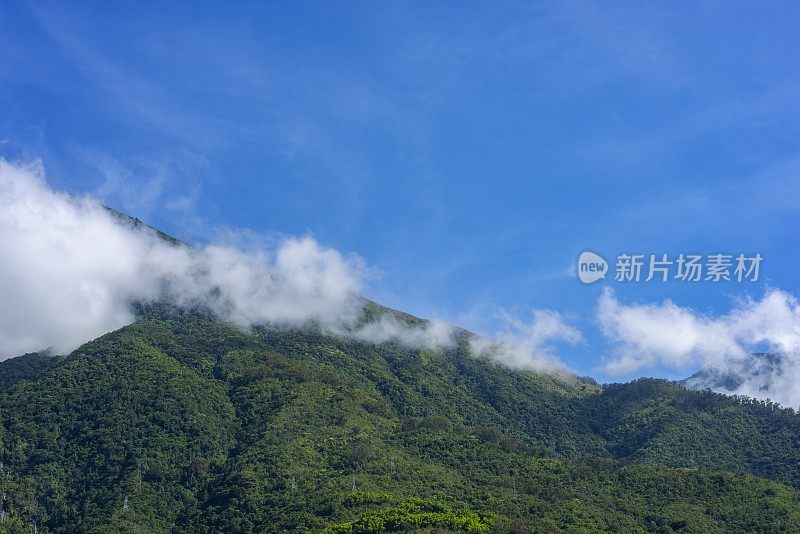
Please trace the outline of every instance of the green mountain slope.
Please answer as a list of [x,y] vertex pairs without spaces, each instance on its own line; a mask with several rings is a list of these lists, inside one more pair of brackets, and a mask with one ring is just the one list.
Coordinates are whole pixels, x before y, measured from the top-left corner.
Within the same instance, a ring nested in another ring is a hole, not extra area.
[[0,362],[0,390],[3,390],[19,382],[27,380],[33,380],[39,377],[51,366],[60,359],[46,351],[26,354]]
[[[0,390],[3,512],[0,531],[27,532],[35,520],[39,532],[382,532],[391,530],[505,532],[603,531],[632,532],[800,532],[800,429],[797,414],[768,405],[685,389],[667,381],[647,380],[601,388],[590,381],[516,371],[468,354],[464,346],[446,350],[413,350],[390,342],[377,346],[307,330],[235,329],[201,310],[184,310],[161,304],[140,308],[137,322],[84,345],[66,358],[40,359]],[[390,312],[368,302],[364,317]]]
[[687,390],[681,385],[663,380],[642,379],[626,384],[616,384],[605,388],[603,394],[591,401],[590,416],[599,434],[605,438],[611,456],[642,462],[653,462],[682,467],[703,467],[757,475],[779,481],[794,487],[800,487],[800,416],[792,410],[764,401],[720,395],[712,392]]

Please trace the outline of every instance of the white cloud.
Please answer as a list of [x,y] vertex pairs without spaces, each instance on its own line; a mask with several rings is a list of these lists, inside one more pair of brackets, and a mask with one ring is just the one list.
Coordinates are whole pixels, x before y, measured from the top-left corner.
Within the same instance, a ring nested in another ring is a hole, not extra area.
[[511,367],[531,369],[543,371],[562,371],[567,370],[555,355],[553,345],[559,342],[574,344],[581,342],[583,338],[579,331],[566,323],[559,313],[548,310],[535,310],[532,314],[531,321],[527,323],[503,311],[501,315],[506,327],[489,338],[474,337],[470,341],[471,348],[475,353],[487,355]]
[[423,326],[411,325],[390,314],[384,314],[379,319],[363,325],[353,331],[353,335],[359,339],[377,344],[390,341],[399,341],[410,347],[419,348],[423,347],[442,348],[455,345],[453,336],[457,330],[452,326],[439,320],[428,320]]
[[18,166],[0,159],[0,292],[4,301],[0,311],[0,359],[49,347],[59,353],[67,352],[83,342],[131,322],[130,304],[134,300],[151,301],[167,293],[182,303],[202,302],[242,327],[255,323],[299,323],[312,320],[330,327],[355,320],[358,310],[356,304],[361,282],[360,261],[319,245],[312,238],[284,239],[271,251],[243,252],[233,248],[214,245],[201,248],[172,246],[151,231],[122,224],[95,200],[87,197],[73,197],[48,188],[41,165]]
[[[667,300],[657,304],[622,304],[616,298],[612,290],[607,288],[600,298],[597,315],[604,333],[615,345],[613,357],[605,364],[606,370],[614,374],[623,374],[657,366],[663,366],[679,369],[698,367],[736,373],[744,378],[746,382],[735,392],[752,396],[767,397],[792,406],[800,405],[800,304],[795,296],[777,289],[767,291],[761,299],[741,299],[727,315],[706,316]],[[753,364],[748,355],[759,350],[783,354],[784,364],[769,376],[753,375],[747,367]]]

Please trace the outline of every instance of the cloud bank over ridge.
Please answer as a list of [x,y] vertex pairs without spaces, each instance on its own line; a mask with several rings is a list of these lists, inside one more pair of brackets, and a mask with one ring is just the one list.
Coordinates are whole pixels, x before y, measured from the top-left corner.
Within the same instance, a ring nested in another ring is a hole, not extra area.
[[[127,224],[91,197],[72,196],[49,188],[41,164],[14,164],[0,159],[0,306],[0,359],[47,348],[63,355],[87,341],[132,322],[131,302],[167,298],[182,305],[204,305],[244,329],[256,324],[296,326],[311,322],[330,332],[373,343],[398,342],[411,347],[445,348],[455,345],[457,329],[440,320],[410,324],[389,313],[361,325],[363,290],[367,271],[362,260],[321,245],[309,237],[281,239],[275,246],[246,252],[233,246],[215,244],[192,247],[168,243],[149,228]],[[612,354],[603,367],[608,374],[626,374],[648,369],[667,368],[692,371],[700,367],[736,373],[747,378],[736,393],[775,400],[789,406],[800,406],[800,303],[792,294],[776,289],[768,290],[761,299],[741,299],[727,315],[706,316],[667,300],[660,303],[623,304],[609,288],[605,290],[597,303],[597,318],[604,336],[613,344]],[[527,321],[501,312],[504,327],[489,337],[472,336],[467,339],[473,353],[489,357],[512,367],[548,372],[568,370],[555,351],[558,344],[583,344],[583,335],[554,310],[535,310]],[[763,373],[748,381],[749,355],[755,351],[781,352],[784,363],[765,379]]]
[[[411,325],[388,313],[367,324],[359,323],[363,304],[361,297],[366,270],[360,259],[320,245],[310,237],[284,238],[271,249],[262,248],[249,252],[223,245],[192,247],[172,244],[147,227],[128,224],[91,197],[76,197],[49,188],[41,164],[16,165],[0,158],[0,290],[5,304],[0,309],[0,359],[49,348],[58,353],[66,353],[87,341],[132,322],[131,303],[167,298],[182,305],[204,305],[244,329],[256,324],[296,326],[311,322],[330,332],[374,343],[395,341],[413,347],[453,347],[455,327],[434,319],[422,325]],[[536,311],[530,325],[508,317],[509,328],[492,341],[477,337],[470,339],[472,349],[511,366],[544,370],[564,368],[549,348],[551,341],[580,339],[580,335],[553,312]]]
[[354,321],[357,310],[355,304],[362,282],[361,261],[320,245],[310,238],[286,238],[272,251],[245,252],[226,246],[185,247],[172,245],[148,229],[125,225],[93,198],[71,196],[48,188],[41,165],[19,166],[0,160],[0,281],[4,304],[0,310],[0,358],[49,347],[62,354],[79,344],[133,321],[129,305],[134,301],[150,301],[166,296],[182,304],[204,304],[241,327],[256,323],[295,324],[314,320],[327,327]]

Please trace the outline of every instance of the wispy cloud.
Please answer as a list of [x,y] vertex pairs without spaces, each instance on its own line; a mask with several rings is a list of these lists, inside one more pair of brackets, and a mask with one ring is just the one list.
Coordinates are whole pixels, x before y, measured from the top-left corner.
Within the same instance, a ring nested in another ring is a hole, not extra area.
[[146,157],[131,154],[117,155],[97,149],[76,149],[72,151],[87,170],[87,174],[96,176],[97,185],[93,188],[92,195],[110,206],[143,218],[152,219],[155,213],[167,211],[173,221],[179,223],[184,230],[200,234],[210,231],[199,215],[197,203],[204,180],[210,173],[208,160],[192,151],[176,149]]
[[577,329],[567,323],[559,313],[551,310],[534,310],[529,321],[524,321],[504,311],[500,312],[505,326],[489,337],[475,337],[470,340],[471,347],[474,352],[487,355],[509,366],[517,368],[552,371],[566,371],[567,369],[563,362],[556,356],[555,345],[559,343],[577,344],[583,341],[583,336]]

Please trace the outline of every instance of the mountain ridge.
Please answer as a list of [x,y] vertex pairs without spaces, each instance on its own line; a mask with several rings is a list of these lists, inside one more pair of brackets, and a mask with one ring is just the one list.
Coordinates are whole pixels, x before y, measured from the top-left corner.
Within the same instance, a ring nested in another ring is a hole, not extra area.
[[[474,520],[476,531],[571,531],[582,527],[601,531],[672,528],[683,522],[706,531],[724,531],[729,525],[751,525],[748,514],[736,509],[742,499],[768,511],[760,524],[800,526],[797,464],[798,417],[794,412],[707,392],[694,392],[667,381],[645,379],[604,388],[511,369],[458,348],[450,350],[410,349],[394,342],[376,345],[308,330],[259,328],[247,333],[218,320],[210,312],[157,303],[142,308],[136,322],[82,346],[30,379],[17,382],[2,394],[4,491],[8,497],[9,517],[35,517],[40,531],[220,531],[344,531],[371,516],[401,516],[412,522],[434,513],[442,528],[461,530],[460,524]],[[658,479],[660,484],[696,487],[695,494],[665,498],[647,488]],[[735,520],[720,518],[689,503],[711,497]],[[730,430],[745,424],[752,426],[749,436]],[[781,428],[785,437],[765,449]],[[789,486],[750,476],[747,472],[778,480]],[[627,497],[611,498],[604,487]]]
[[[0,532],[101,532],[379,532],[409,530],[424,532],[727,532],[800,531],[800,415],[764,401],[691,390],[668,380],[648,379],[600,386],[591,380],[511,368],[469,349],[470,331],[457,330],[452,347],[411,347],[395,341],[376,343],[324,331],[312,324],[287,329],[262,324],[246,331],[223,320],[211,310],[161,301],[134,304],[135,322],[86,343],[65,357],[36,353],[0,362],[0,493]],[[426,321],[363,299],[362,322],[388,314],[410,325],[424,326]]]

